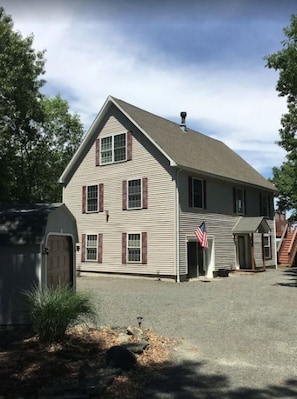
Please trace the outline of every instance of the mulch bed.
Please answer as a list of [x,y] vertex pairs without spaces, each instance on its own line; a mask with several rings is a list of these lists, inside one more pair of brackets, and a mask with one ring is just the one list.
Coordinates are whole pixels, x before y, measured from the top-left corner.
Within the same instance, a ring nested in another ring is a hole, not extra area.
[[[11,342],[6,338],[10,336],[0,333],[0,398],[10,399],[19,398],[38,398],[38,392],[43,388],[59,382],[64,379],[77,381],[80,371],[86,367],[105,363],[105,353],[111,346],[118,345],[117,338],[120,330],[114,329],[79,329],[75,328],[68,331],[66,338],[62,343],[48,345],[39,343],[37,337],[25,335],[13,337],[14,332],[10,333]],[[149,343],[149,345],[141,355],[137,355],[137,367],[116,377],[113,383],[108,388],[102,398],[141,398],[141,388],[144,384],[153,380],[162,372],[162,368],[166,366],[170,360],[172,351],[176,342],[172,339],[161,337],[149,330],[144,330]]]

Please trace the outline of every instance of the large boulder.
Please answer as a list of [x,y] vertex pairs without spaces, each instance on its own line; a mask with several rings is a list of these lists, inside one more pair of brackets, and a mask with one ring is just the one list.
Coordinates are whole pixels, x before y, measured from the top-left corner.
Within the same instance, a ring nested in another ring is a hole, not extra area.
[[133,366],[135,366],[137,361],[135,355],[127,349],[125,347],[119,346],[112,346],[106,353],[106,361],[107,365],[111,367],[120,368],[126,371],[130,370]]

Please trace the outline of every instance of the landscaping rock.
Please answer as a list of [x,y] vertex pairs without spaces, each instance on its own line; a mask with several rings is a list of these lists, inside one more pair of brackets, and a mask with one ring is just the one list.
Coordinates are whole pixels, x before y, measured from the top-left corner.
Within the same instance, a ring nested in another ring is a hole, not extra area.
[[106,361],[107,365],[111,367],[120,368],[126,371],[130,370],[132,367],[136,365],[136,358],[134,354],[124,347],[120,346],[112,346],[106,353]]
[[144,333],[142,329],[138,327],[132,326],[128,326],[127,329],[127,333],[130,335],[134,335],[132,336],[139,338],[137,339],[142,339],[144,337]]
[[149,345],[149,342],[145,340],[141,340],[143,341],[135,342],[131,342],[125,343],[121,346],[123,347],[134,353],[139,354],[143,353],[144,349]]
[[125,333],[120,333],[117,338],[117,341],[121,344],[125,344],[129,342],[129,337],[132,336]]

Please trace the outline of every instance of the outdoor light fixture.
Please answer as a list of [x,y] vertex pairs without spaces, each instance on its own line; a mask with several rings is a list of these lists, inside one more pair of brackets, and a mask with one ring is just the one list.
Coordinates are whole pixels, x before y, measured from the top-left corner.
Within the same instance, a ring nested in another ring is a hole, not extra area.
[[109,219],[109,210],[105,210],[106,220],[107,223]]
[[76,246],[76,251],[79,252],[80,250],[80,245],[78,243]]
[[141,328],[141,324],[142,324],[143,317],[139,316],[137,318],[139,328]]

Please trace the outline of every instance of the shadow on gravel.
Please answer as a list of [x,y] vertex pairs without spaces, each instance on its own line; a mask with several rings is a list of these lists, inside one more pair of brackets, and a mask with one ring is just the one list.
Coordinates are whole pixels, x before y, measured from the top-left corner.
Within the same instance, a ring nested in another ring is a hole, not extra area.
[[169,363],[161,369],[158,377],[153,379],[150,383],[145,385],[142,397],[160,399],[180,399],[184,398],[191,399],[248,399],[297,398],[297,379],[290,379],[279,385],[273,385],[257,389],[248,388],[234,389],[230,388],[229,378],[221,374],[205,374],[200,368],[204,366],[202,362],[194,362],[188,361],[181,364],[175,364]]
[[278,286],[291,287],[297,287],[297,268],[291,268],[283,271],[284,275],[289,278],[287,282],[278,283],[274,284]]

